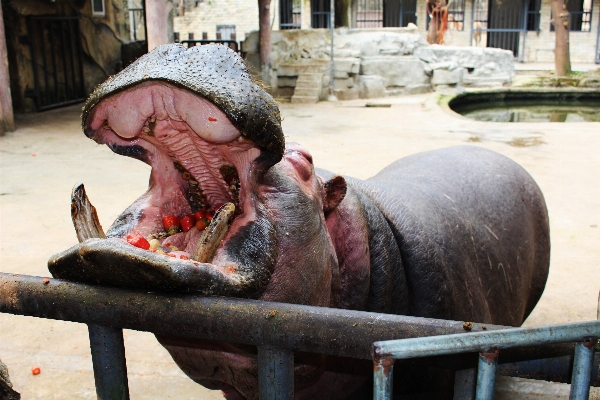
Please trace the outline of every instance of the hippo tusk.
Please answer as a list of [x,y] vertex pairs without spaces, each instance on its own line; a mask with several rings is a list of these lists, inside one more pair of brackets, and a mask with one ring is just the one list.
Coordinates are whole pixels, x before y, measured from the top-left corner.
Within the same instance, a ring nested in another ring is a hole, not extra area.
[[81,242],[91,238],[107,238],[100,223],[98,217],[95,207],[91,203],[88,198],[83,184],[79,183],[74,186],[71,197],[71,214],[78,240]]
[[195,261],[203,263],[210,263],[212,260],[216,251],[228,230],[229,224],[235,212],[235,205],[232,203],[226,203],[216,212],[210,224],[203,232],[195,248],[192,258]]

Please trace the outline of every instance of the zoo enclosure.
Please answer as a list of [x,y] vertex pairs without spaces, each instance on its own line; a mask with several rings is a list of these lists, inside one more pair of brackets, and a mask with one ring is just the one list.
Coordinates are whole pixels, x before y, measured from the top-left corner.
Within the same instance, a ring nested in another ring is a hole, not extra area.
[[[141,291],[81,284],[55,279],[0,273],[0,312],[77,322],[88,324],[96,388],[99,399],[129,399],[122,328],[154,332],[168,343],[168,336],[178,336],[177,340],[206,339],[257,346],[260,399],[292,399],[294,352],[308,352],[340,357],[344,363],[352,359],[373,360],[379,367],[383,360],[396,357],[394,340],[388,348],[385,343],[377,343],[373,354],[373,342],[402,338],[417,338],[462,333],[465,329],[465,322],[441,320],[229,298],[149,293]],[[516,350],[508,348],[497,359],[499,374],[568,382],[573,351],[573,344],[548,344],[555,339],[529,335],[529,341],[522,342],[530,332],[543,332],[542,328],[518,329],[527,335],[516,337],[521,344],[537,346]],[[482,333],[460,335],[459,341],[468,344],[461,352],[467,352],[449,358],[437,357],[419,360],[420,364],[456,371],[455,397],[469,400],[470,396],[456,397],[472,391],[474,381],[461,379],[463,375],[477,364],[477,355],[471,352],[492,347],[505,347],[506,340],[486,342],[480,338],[487,334],[481,324],[472,323],[471,329]],[[560,329],[574,332],[568,337],[559,335],[559,340],[576,340],[600,336],[600,322],[564,325]],[[578,374],[579,387],[588,384],[600,385],[600,354],[596,353],[593,367]],[[516,329],[488,324],[486,329],[499,337],[510,337]],[[447,336],[430,340],[448,340]],[[382,375],[375,375],[376,382]],[[391,373],[384,377],[389,380]]]

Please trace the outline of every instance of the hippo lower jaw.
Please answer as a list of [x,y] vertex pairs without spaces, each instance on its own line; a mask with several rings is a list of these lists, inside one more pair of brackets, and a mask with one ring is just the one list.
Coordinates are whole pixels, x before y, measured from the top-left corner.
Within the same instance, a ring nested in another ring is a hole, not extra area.
[[[88,241],[52,258],[48,265],[54,276],[64,276],[64,269],[73,263],[64,261],[76,257],[96,266],[104,265],[102,274],[92,274],[96,282],[129,286],[175,290],[197,286],[206,287],[206,281],[217,282],[224,279],[235,286],[240,286],[240,278],[233,275],[239,267],[239,262],[230,258],[222,246],[242,228],[257,219],[252,192],[260,166],[261,149],[240,133],[221,110],[210,102],[186,90],[162,81],[149,81],[134,86],[104,99],[95,106],[87,116],[84,127],[85,134],[100,144],[107,144],[113,152],[139,159],[152,167],[148,190],[120,215],[106,233],[106,239]],[[173,216],[181,218],[199,211],[209,213],[220,208],[224,204],[231,204],[236,210],[231,218],[222,217],[221,227],[213,222],[205,231],[194,226],[186,232],[166,233],[162,217]],[[126,237],[135,233],[150,241],[155,238],[161,246],[157,249],[143,250],[126,243]],[[90,281],[90,276],[74,276],[70,270],[67,274],[70,279]],[[201,263],[212,263],[209,273],[203,270]],[[125,271],[133,275],[126,277]]]

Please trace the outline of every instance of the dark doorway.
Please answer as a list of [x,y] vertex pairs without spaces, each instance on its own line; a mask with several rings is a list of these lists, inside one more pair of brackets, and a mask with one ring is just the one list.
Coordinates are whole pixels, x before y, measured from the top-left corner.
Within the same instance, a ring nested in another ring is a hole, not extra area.
[[383,5],[383,27],[405,27],[410,23],[417,24],[417,16],[416,14],[417,0],[384,0]]
[[330,28],[330,0],[311,0],[311,28]]
[[524,30],[524,13],[523,0],[490,0],[488,10],[488,23],[487,46],[509,50],[517,57],[519,53],[519,40],[521,32]]
[[77,17],[29,17],[28,22],[28,41],[30,46],[32,66],[34,78],[34,86],[32,96],[38,111],[46,110],[79,102],[86,100],[83,76],[83,55],[80,40],[79,22]]

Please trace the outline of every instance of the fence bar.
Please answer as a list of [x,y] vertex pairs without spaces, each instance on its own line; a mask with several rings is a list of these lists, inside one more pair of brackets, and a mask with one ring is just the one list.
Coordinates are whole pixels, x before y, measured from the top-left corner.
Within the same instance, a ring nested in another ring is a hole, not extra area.
[[475,394],[477,371],[475,368],[467,368],[469,369],[457,370],[455,373],[454,395],[453,400],[475,400]]
[[493,400],[496,376],[496,370],[498,359],[498,350],[491,350],[489,351],[479,353],[476,395],[476,400]]
[[588,337],[600,337],[600,320],[579,323],[527,328],[514,328],[489,332],[482,332],[431,337],[427,337],[398,340],[383,341],[374,343],[374,356],[381,358],[413,358],[453,354],[463,352],[483,352],[493,347],[498,348],[537,346],[557,342],[569,342],[578,341]]
[[267,345],[258,347],[258,364],[259,400],[292,400],[294,396],[294,355],[292,351]]
[[123,336],[123,330],[94,324],[89,324],[88,327],[97,397],[100,400],[128,400],[129,398],[127,374]]
[[374,375],[373,398],[375,400],[388,400],[392,399],[393,385],[393,369],[394,359],[379,359],[374,361]]
[[592,363],[594,355],[594,346],[598,340],[594,339],[576,343],[574,357],[572,379],[571,383],[570,400],[587,400],[589,397],[589,389],[592,367]]

